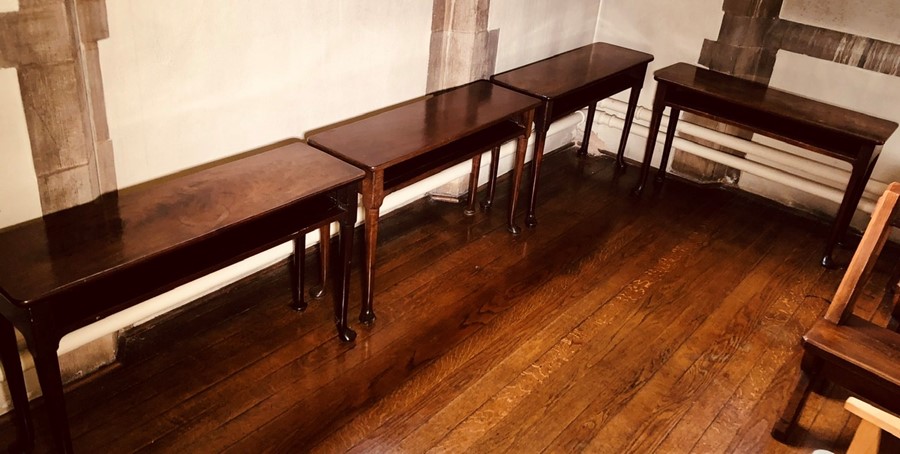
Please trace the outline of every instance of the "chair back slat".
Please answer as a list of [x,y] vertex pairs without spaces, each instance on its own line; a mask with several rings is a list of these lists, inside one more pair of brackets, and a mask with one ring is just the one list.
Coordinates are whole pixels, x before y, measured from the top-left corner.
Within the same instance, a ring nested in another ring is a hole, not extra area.
[[833,323],[838,324],[851,314],[856,300],[862,291],[892,229],[891,221],[895,216],[898,198],[900,198],[900,183],[895,182],[889,186],[878,202],[868,225],[829,307],[825,315],[825,319]]

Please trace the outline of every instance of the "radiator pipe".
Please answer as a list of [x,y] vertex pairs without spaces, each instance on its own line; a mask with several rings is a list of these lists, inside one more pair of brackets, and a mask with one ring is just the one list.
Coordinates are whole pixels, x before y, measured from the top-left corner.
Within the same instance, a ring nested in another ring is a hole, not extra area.
[[[809,193],[830,201],[840,204],[845,192],[783,171],[763,164],[715,150],[677,136],[672,143],[674,147],[683,151],[769,180],[776,181],[789,187]],[[624,119],[604,111],[598,111],[595,123],[603,124],[621,130],[624,125]],[[648,138],[649,128],[640,123],[633,123],[631,133],[643,138]],[[874,208],[874,203],[867,199],[862,199],[857,208],[870,214]],[[665,136],[657,136],[657,143],[662,144]]]
[[[822,155],[799,156],[790,150],[783,150],[720,132],[681,120],[678,124],[678,130],[687,134],[719,144],[746,154],[746,160],[753,161],[771,168],[778,168],[789,174],[842,191],[844,190],[849,179],[849,163]],[[623,119],[627,103],[610,98],[602,101],[598,107],[606,113]],[[886,190],[887,184],[870,179],[867,183],[864,197],[875,200]],[[636,123],[645,126],[650,119],[651,110],[643,107],[638,107],[635,114]],[[667,124],[667,119],[663,118],[662,125]],[[721,154],[727,154],[711,149],[707,148]]]

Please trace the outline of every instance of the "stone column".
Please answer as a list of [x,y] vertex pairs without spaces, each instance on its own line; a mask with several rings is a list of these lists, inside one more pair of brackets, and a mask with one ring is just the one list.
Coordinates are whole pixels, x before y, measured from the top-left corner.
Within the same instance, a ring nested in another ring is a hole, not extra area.
[[[18,76],[43,212],[47,214],[92,200],[101,194],[117,189],[112,147],[107,123],[97,41],[108,37],[105,0],[19,0],[19,11],[0,13],[0,67],[17,69]],[[116,335],[111,334],[60,357],[63,380],[67,382],[84,375],[115,359]],[[30,390],[38,388],[32,369],[26,372]],[[24,341],[20,338],[20,348],[24,348]]]
[[[775,65],[777,47],[773,47],[769,38],[778,25],[783,0],[724,0],[723,5],[724,16],[717,41],[705,40],[702,46],[699,63],[713,70],[762,83],[768,83]],[[720,164],[676,150],[672,163],[673,169],[680,173],[689,175],[701,181],[727,181],[736,182],[741,172]],[[683,118],[689,122],[732,135],[748,139],[752,137],[752,133],[739,128],[727,125],[702,117],[686,113]],[[738,156],[743,156],[743,153],[691,136],[684,135],[690,140]]]
[[496,58],[498,31],[487,31],[490,0],[434,0],[427,87],[428,93],[460,85],[492,75]]
[[[434,0],[429,62],[426,90],[429,93],[465,84],[477,80],[490,77],[494,72],[498,42],[499,30],[487,31],[490,4],[490,0]],[[468,177],[462,177],[433,190],[430,194],[434,200],[456,202],[468,189]]]
[[17,69],[43,212],[48,213],[90,201],[102,193],[116,189],[116,182],[112,150],[106,118],[97,47],[97,41],[108,37],[105,0],[21,0],[19,11],[0,14],[0,67],[13,67]]
[[769,46],[792,52],[856,67],[893,76],[900,76],[900,44],[799,23],[781,19],[778,23],[777,30],[770,35]]

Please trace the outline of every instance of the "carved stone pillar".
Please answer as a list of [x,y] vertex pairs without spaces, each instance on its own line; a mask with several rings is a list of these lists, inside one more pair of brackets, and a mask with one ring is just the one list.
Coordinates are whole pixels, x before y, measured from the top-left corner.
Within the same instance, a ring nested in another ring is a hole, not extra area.
[[89,201],[101,194],[116,189],[116,182],[112,148],[107,124],[96,41],[108,37],[105,0],[20,0],[20,10],[0,14],[0,67],[13,67],[17,69],[43,212],[48,213]]
[[[769,46],[771,33],[777,29],[783,0],[724,0],[723,7],[724,14],[717,41],[705,40],[702,46],[699,63],[713,70],[764,83],[768,83],[775,65],[777,47]],[[741,172],[722,165],[696,156],[676,150],[672,164],[673,169],[680,173],[689,175],[701,181],[737,181]],[[683,117],[686,121],[735,136],[748,139],[753,135],[748,131],[691,114],[686,113]],[[743,153],[694,137],[685,135],[690,140],[738,156],[743,156]]]
[[460,85],[493,75],[496,56],[498,32],[487,30],[490,0],[434,0],[432,27],[427,85],[427,93]]
[[[494,71],[498,41],[499,30],[487,31],[490,4],[490,0],[434,0],[433,9],[432,29],[426,90],[429,93],[489,77]],[[434,200],[447,201],[455,201],[468,190],[468,177],[462,177],[433,190],[430,194]]]
[[768,46],[770,33],[777,28],[783,0],[725,0],[723,4],[724,16],[717,41],[704,40],[699,63],[713,70],[764,83],[769,81],[774,67],[777,48]]
[[[0,67],[17,69],[18,77],[43,213],[47,214],[92,200],[101,194],[117,189],[112,145],[110,141],[99,61],[97,41],[108,37],[105,0],[19,0],[19,11],[0,13]],[[116,334],[103,337],[60,357],[63,380],[68,382],[115,360]],[[32,371],[28,371],[29,390],[38,388]],[[20,337],[20,349],[25,344]]]

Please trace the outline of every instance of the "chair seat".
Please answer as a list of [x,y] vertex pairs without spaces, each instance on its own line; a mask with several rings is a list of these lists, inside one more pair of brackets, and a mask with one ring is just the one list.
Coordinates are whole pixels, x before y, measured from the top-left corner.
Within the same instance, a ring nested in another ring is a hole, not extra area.
[[832,360],[832,364],[838,364],[847,374],[840,374],[847,380],[862,380],[871,382],[878,387],[880,396],[874,397],[875,402],[893,411],[900,411],[900,334],[889,330],[854,316],[850,316],[845,324],[837,325],[823,319],[818,320],[804,337],[804,348],[819,357]]

